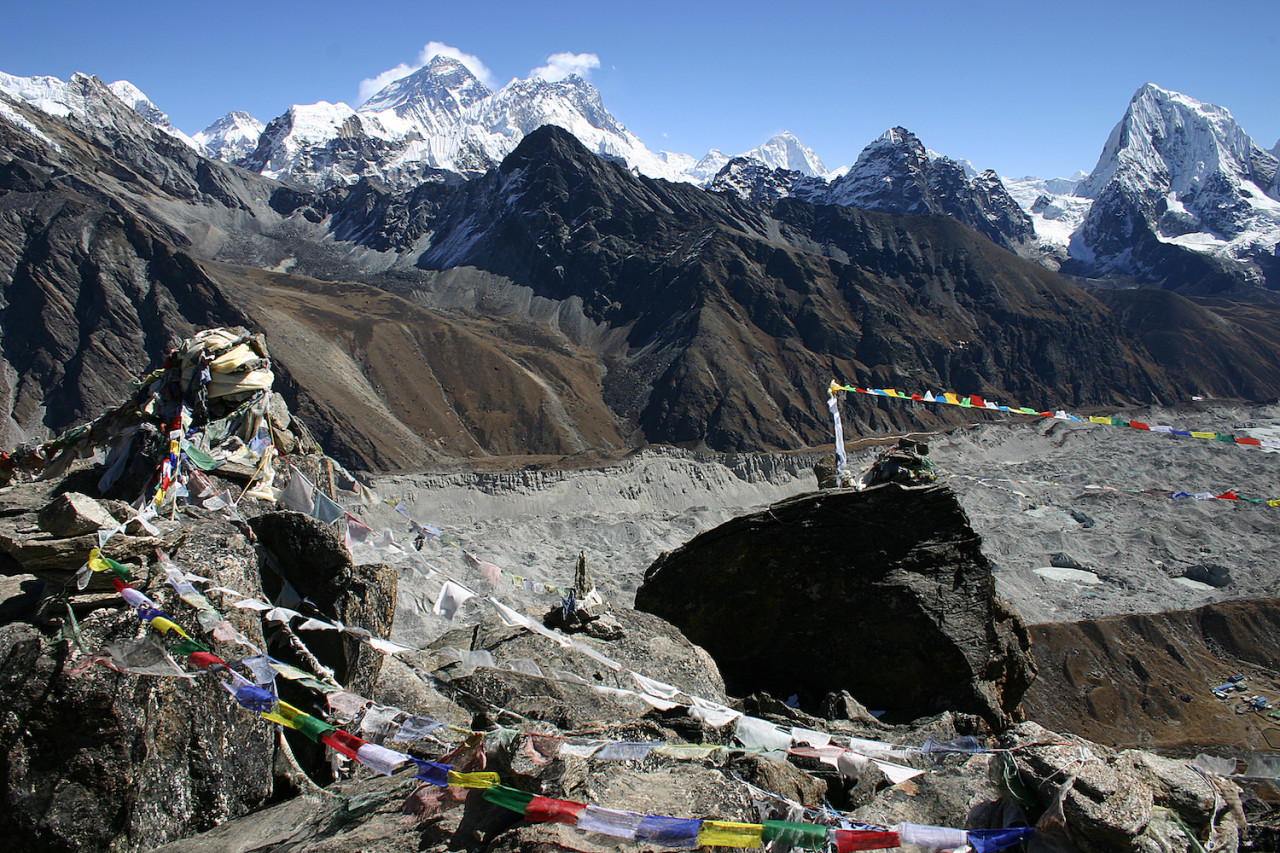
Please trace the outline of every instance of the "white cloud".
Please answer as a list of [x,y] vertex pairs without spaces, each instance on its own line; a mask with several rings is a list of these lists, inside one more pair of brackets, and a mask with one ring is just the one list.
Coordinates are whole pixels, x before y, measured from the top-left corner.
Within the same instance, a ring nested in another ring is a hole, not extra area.
[[589,53],[575,54],[567,52],[560,52],[547,57],[547,64],[531,70],[529,77],[542,79],[551,82],[562,80],[571,74],[577,74],[585,79],[589,76],[589,71],[600,67],[600,61],[597,55]]
[[373,77],[362,80],[359,85],[358,102],[363,103],[383,88],[393,82],[409,75],[428,64],[435,56],[444,56],[456,59],[490,89],[495,88],[495,81],[492,73],[478,57],[463,52],[457,48],[435,41],[430,41],[422,48],[418,56],[416,64],[402,63]]

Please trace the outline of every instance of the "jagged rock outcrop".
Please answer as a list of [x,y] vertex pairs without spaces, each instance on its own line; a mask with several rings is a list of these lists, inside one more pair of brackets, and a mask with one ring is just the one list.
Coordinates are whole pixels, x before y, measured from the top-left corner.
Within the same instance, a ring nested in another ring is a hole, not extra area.
[[[301,512],[268,512],[251,519],[249,523],[260,546],[267,552],[267,564],[274,570],[263,578],[264,591],[274,600],[280,598],[286,583],[291,592],[285,599],[296,597],[308,601],[317,611],[346,624],[360,626],[381,640],[389,636],[396,609],[397,576],[389,566],[374,564],[356,565],[335,528]],[[368,693],[376,683],[383,656],[351,636],[323,634],[311,640],[312,649],[325,660],[333,661],[334,678],[354,693]]]
[[961,164],[947,157],[931,158],[918,138],[905,128],[895,127],[866,147],[848,172],[831,183],[827,196],[828,203],[851,206],[859,209],[912,215],[943,214],[962,222],[1002,246],[1013,249],[1033,241],[1035,234],[1031,219],[1011,197],[995,173],[989,169],[970,180]]
[[796,695],[803,706],[816,707],[828,693],[846,689],[867,707],[886,711],[886,719],[905,720],[946,709],[979,716],[996,731],[1018,718],[1020,701],[1035,672],[1021,619],[995,596],[991,567],[952,492],[941,485],[909,488],[891,484],[862,491],[829,489],[780,502],[762,512],[735,519],[660,557],[646,572],[635,605],[673,622],[717,660],[731,693],[766,691],[782,698]]
[[753,202],[766,206],[782,198],[794,197],[818,203],[824,203],[828,188],[825,180],[799,171],[770,166],[756,159],[747,157],[734,157],[717,173],[708,186],[711,192],[732,192]]
[[[207,829],[264,805],[273,792],[274,734],[258,720],[228,708],[224,690],[210,677],[175,685],[172,679],[128,674],[82,663],[83,655],[115,642],[123,652],[139,636],[139,619],[111,591],[77,594],[71,578],[78,563],[65,564],[63,585],[46,582],[42,622],[18,621],[0,626],[0,788],[0,831],[14,850],[49,851],[142,850]],[[199,573],[217,564],[220,579],[250,594],[260,594],[257,559],[249,539],[233,526],[209,517],[180,538],[165,544],[174,563]],[[260,618],[245,611],[230,610],[224,615],[236,629],[259,646],[264,642]],[[177,612],[177,596],[153,570],[150,580],[136,584],[154,601]]]

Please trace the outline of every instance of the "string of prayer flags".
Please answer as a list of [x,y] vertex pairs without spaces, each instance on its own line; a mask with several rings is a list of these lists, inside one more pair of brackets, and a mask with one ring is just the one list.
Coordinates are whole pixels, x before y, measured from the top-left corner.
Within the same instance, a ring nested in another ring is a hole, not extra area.
[[129,569],[114,559],[102,555],[99,548],[94,548],[89,553],[87,564],[93,572],[105,572],[110,573],[127,584],[131,578]]
[[[1011,407],[984,400],[980,395],[960,395],[950,392],[905,394],[894,389],[879,389],[845,385],[833,380],[827,388],[832,397],[839,391],[852,392],[870,396],[888,397],[917,402],[941,404],[1013,414],[1033,415],[1044,418],[1124,427],[1176,436],[1182,436],[1235,444],[1280,450],[1280,442],[1259,440],[1251,437],[1208,431],[1181,430],[1165,425],[1151,425],[1138,421],[1111,416],[1097,416],[1081,417],[1062,410],[1039,410],[1027,407]],[[839,436],[839,426],[837,421],[836,428]]]
[[[892,829],[839,829],[793,820],[766,820],[759,824],[650,815],[543,797],[502,785],[499,774],[483,771],[461,772],[443,763],[426,761],[360,738],[279,699],[262,685],[270,685],[277,673],[302,680],[303,671],[263,656],[239,661],[259,683],[244,677],[208,650],[192,650],[188,663],[209,672],[223,672],[230,680],[220,682],[239,705],[276,724],[288,727],[377,773],[390,776],[402,765],[413,764],[416,778],[437,785],[480,789],[485,800],[523,815],[528,821],[569,823],[582,830],[672,848],[703,846],[759,847],[774,842],[805,850],[819,850],[831,843],[837,852],[886,848],[901,843],[936,848],[957,848],[969,843],[978,851],[995,851],[1020,842],[1030,835],[1030,828],[967,831],[902,823]],[[802,729],[785,730],[766,721],[739,715],[736,732],[744,743],[759,739],[771,748],[786,744],[832,741],[825,733]],[[361,729],[381,736],[389,733],[399,710],[374,705],[352,694],[352,710],[365,710]],[[592,752],[601,760],[632,760],[645,757],[661,745],[641,742],[600,743]],[[163,634],[176,633],[189,640],[188,634],[157,608],[138,608],[138,617]],[[980,751],[982,745],[972,738],[947,742],[927,741],[921,752]],[[442,724],[412,716],[398,728],[396,739],[406,730],[431,731]],[[145,596],[117,579],[118,591],[132,607],[134,601],[151,602]],[[892,745],[867,740],[863,745],[893,752]],[[648,680],[655,692],[668,692],[669,684]],[[330,704],[341,704],[343,692],[330,697]]]
[[1197,500],[1233,500],[1241,502],[1272,507],[1280,507],[1280,499],[1266,499],[1241,496],[1232,490],[1217,494],[1210,492],[1191,493],[1184,491],[1172,492],[1166,489],[1138,488],[1121,489],[1116,487],[1093,484],[1079,484],[994,477],[977,477],[947,472],[947,476],[968,480],[986,486],[1006,491],[1027,499],[1034,499],[1031,495],[995,484],[999,483],[1079,489],[1090,491],[1104,491],[1129,494],[1143,494],[1160,496],[1175,500],[1190,498]]

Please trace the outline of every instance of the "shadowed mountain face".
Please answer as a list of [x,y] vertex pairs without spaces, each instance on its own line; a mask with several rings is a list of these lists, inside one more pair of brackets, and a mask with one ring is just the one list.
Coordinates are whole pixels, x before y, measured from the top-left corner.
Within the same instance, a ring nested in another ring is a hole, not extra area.
[[[410,470],[451,457],[621,453],[645,442],[702,445],[719,450],[791,448],[830,441],[824,389],[829,381],[975,393],[1034,406],[1100,405],[1165,399],[1209,381],[1220,394],[1273,398],[1280,388],[1274,359],[1241,322],[1219,334],[1221,362],[1192,383],[1160,366],[1187,362],[1137,341],[1102,303],[1056,275],[1019,259],[948,217],[879,214],[785,199],[766,207],[687,185],[645,179],[589,153],[566,131],[547,126],[529,134],[500,167],[472,181],[427,183],[400,194],[368,181],[316,195],[197,156],[106,97],[98,80],[77,78],[87,100],[98,99],[94,126],[12,105],[37,133],[0,120],[0,276],[7,445],[94,417],[149,365],[197,326],[239,323],[265,332],[289,406],[345,465],[364,470]],[[847,413],[852,429],[929,424],[936,413],[867,405]],[[1188,341],[1218,317],[1183,311]]]

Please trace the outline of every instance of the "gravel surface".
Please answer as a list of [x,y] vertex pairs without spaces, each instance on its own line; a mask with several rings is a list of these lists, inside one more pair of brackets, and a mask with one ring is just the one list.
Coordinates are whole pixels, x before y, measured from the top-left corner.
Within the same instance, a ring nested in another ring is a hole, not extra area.
[[[1241,497],[1280,498],[1280,455],[1265,449],[1118,427],[1024,418],[982,424],[928,437],[933,460],[964,506],[996,570],[999,591],[1032,623],[1194,607],[1211,601],[1275,595],[1280,575],[1275,551],[1280,524],[1280,507],[1225,500],[1170,499],[1172,493],[1234,492]],[[579,553],[583,553],[606,600],[629,607],[645,570],[659,554],[728,519],[816,487],[811,468],[818,453],[723,456],[653,448],[606,467],[587,470],[397,476],[378,479],[372,486],[389,503],[364,512],[372,527],[389,526],[408,553],[394,559],[402,577],[396,639],[418,643],[432,639],[449,626],[430,611],[446,575],[530,613],[542,613],[559,599],[541,585],[570,585]],[[1244,408],[1204,403],[1173,410],[1144,409],[1124,415],[1152,424],[1280,440],[1280,405]],[[390,507],[399,501],[415,520],[441,529],[456,545],[430,538],[415,552],[406,519]],[[877,448],[850,449],[850,464],[855,470],[869,464]],[[496,587],[464,552],[503,569]],[[1209,577],[1195,566],[1215,567],[1214,586],[1182,576]],[[363,558],[386,560],[385,552],[365,553]],[[524,589],[517,578],[528,578],[535,589]]]

